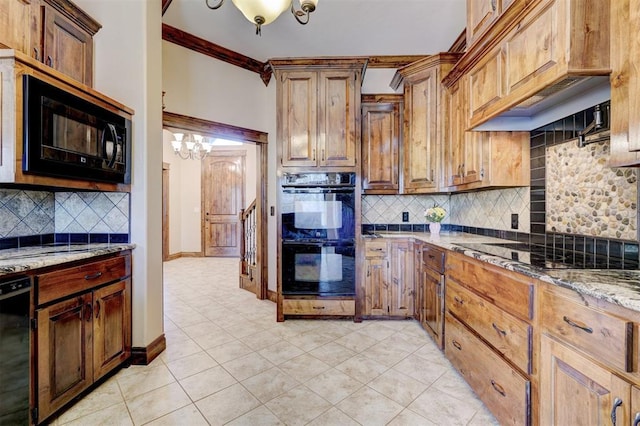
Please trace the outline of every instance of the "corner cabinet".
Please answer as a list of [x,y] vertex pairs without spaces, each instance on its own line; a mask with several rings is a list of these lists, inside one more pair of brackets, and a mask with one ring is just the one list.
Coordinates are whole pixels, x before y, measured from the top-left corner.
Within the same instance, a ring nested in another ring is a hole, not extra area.
[[35,275],[35,341],[34,357],[36,365],[36,377],[34,393],[36,423],[41,423],[103,376],[128,360],[131,353],[131,254],[127,251],[117,255]]
[[399,151],[401,139],[403,100],[402,95],[362,95],[362,187],[364,194],[398,194],[399,186]]
[[405,98],[404,111],[403,148],[403,161],[401,173],[401,193],[409,194],[414,193],[432,193],[441,191],[441,164],[443,155],[442,150],[445,128],[442,79],[459,59],[460,54],[441,53],[413,63],[398,70],[404,83],[404,94]]
[[360,102],[362,77],[366,59],[304,60],[270,60],[275,73],[277,85],[277,118],[278,144],[281,166],[302,168],[329,167],[354,168],[358,163],[360,134]]

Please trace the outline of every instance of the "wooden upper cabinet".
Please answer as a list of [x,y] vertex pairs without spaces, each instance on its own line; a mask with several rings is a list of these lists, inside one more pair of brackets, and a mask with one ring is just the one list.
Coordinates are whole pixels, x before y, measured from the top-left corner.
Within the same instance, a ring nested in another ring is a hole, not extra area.
[[499,15],[498,4],[500,0],[467,0],[467,46],[469,46],[494,23]]
[[399,187],[399,146],[401,137],[402,105],[402,95],[362,95],[362,188],[366,194],[397,194]]
[[35,19],[32,1],[28,0],[3,0],[0,4],[0,46],[17,50],[27,54],[31,55],[37,41],[32,35],[34,31],[32,29],[35,25]]
[[401,193],[426,193],[439,192],[441,185],[441,160],[444,135],[443,89],[440,83],[443,76],[447,74],[460,55],[456,54],[439,54],[411,64],[399,70],[404,80],[405,106],[404,104],[403,159],[401,189]]
[[612,113],[610,122],[611,142],[611,155],[609,159],[609,165],[613,167],[640,165],[640,97],[638,93],[640,86],[640,45],[636,32],[629,29],[636,28],[640,25],[640,0],[616,0],[611,2],[611,44],[610,48],[611,60],[611,109]]
[[319,75],[318,123],[319,137],[319,166],[333,166],[352,167],[356,165],[356,150],[359,141],[360,131],[356,126],[360,126],[360,83],[359,78],[356,86],[356,75],[350,71],[321,71]]
[[359,156],[360,124],[360,90],[363,67],[367,60],[359,59],[326,60],[322,59],[293,59],[289,60],[272,60],[271,64],[275,71],[277,83],[277,100],[278,134],[280,161],[282,166],[303,168],[316,167],[331,167],[352,168],[356,166]]
[[92,36],[89,32],[82,30],[79,26],[53,7],[48,5],[42,5],[42,12],[43,33],[42,56],[41,60],[47,65],[91,87],[93,79],[93,41]]
[[[507,4],[499,0],[495,0],[501,14],[482,41],[471,46],[460,65],[445,83],[449,87],[462,75],[470,76],[469,111],[469,125],[473,128],[509,110],[518,111],[518,106],[531,107],[548,93],[563,89],[586,76],[607,76],[610,71],[609,41],[610,37],[609,6],[611,0],[545,0],[529,2],[515,0]],[[478,4],[471,11],[471,18],[482,28],[481,23],[489,21],[491,1],[469,0],[469,4]],[[505,5],[510,8],[505,14]],[[477,11],[478,15],[474,17],[473,10]]]

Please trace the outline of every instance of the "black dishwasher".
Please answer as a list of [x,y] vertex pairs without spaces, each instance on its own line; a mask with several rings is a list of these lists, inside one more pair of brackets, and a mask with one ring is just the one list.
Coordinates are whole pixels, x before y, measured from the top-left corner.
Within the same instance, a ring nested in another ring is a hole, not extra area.
[[0,281],[0,425],[29,425],[29,385],[30,351],[29,341],[30,331],[29,324],[30,296],[31,280],[25,277],[6,281]]

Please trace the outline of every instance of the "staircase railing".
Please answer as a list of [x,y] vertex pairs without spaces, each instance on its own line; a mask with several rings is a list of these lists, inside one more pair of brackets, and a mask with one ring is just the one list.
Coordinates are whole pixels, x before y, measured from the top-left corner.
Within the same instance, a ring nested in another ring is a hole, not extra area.
[[256,199],[247,208],[242,210],[240,214],[241,230],[241,239],[240,254],[241,258],[240,271],[240,287],[251,291],[255,290],[256,283],[254,281],[254,275],[256,270],[257,254],[257,222]]

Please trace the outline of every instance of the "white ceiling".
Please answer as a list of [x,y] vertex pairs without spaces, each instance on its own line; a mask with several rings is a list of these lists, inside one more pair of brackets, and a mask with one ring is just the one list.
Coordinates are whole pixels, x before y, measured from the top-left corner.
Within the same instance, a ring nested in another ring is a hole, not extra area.
[[[208,10],[204,0],[173,0],[163,17],[163,22],[204,39],[260,61],[282,57],[359,56],[396,55],[427,55],[445,51],[449,48],[466,25],[466,0],[319,0],[317,8],[307,25],[300,25],[289,11],[285,11],[276,21],[262,28],[262,36],[255,35],[255,28],[234,5],[231,0],[226,0],[220,9]],[[297,7],[299,0],[294,0]]]

